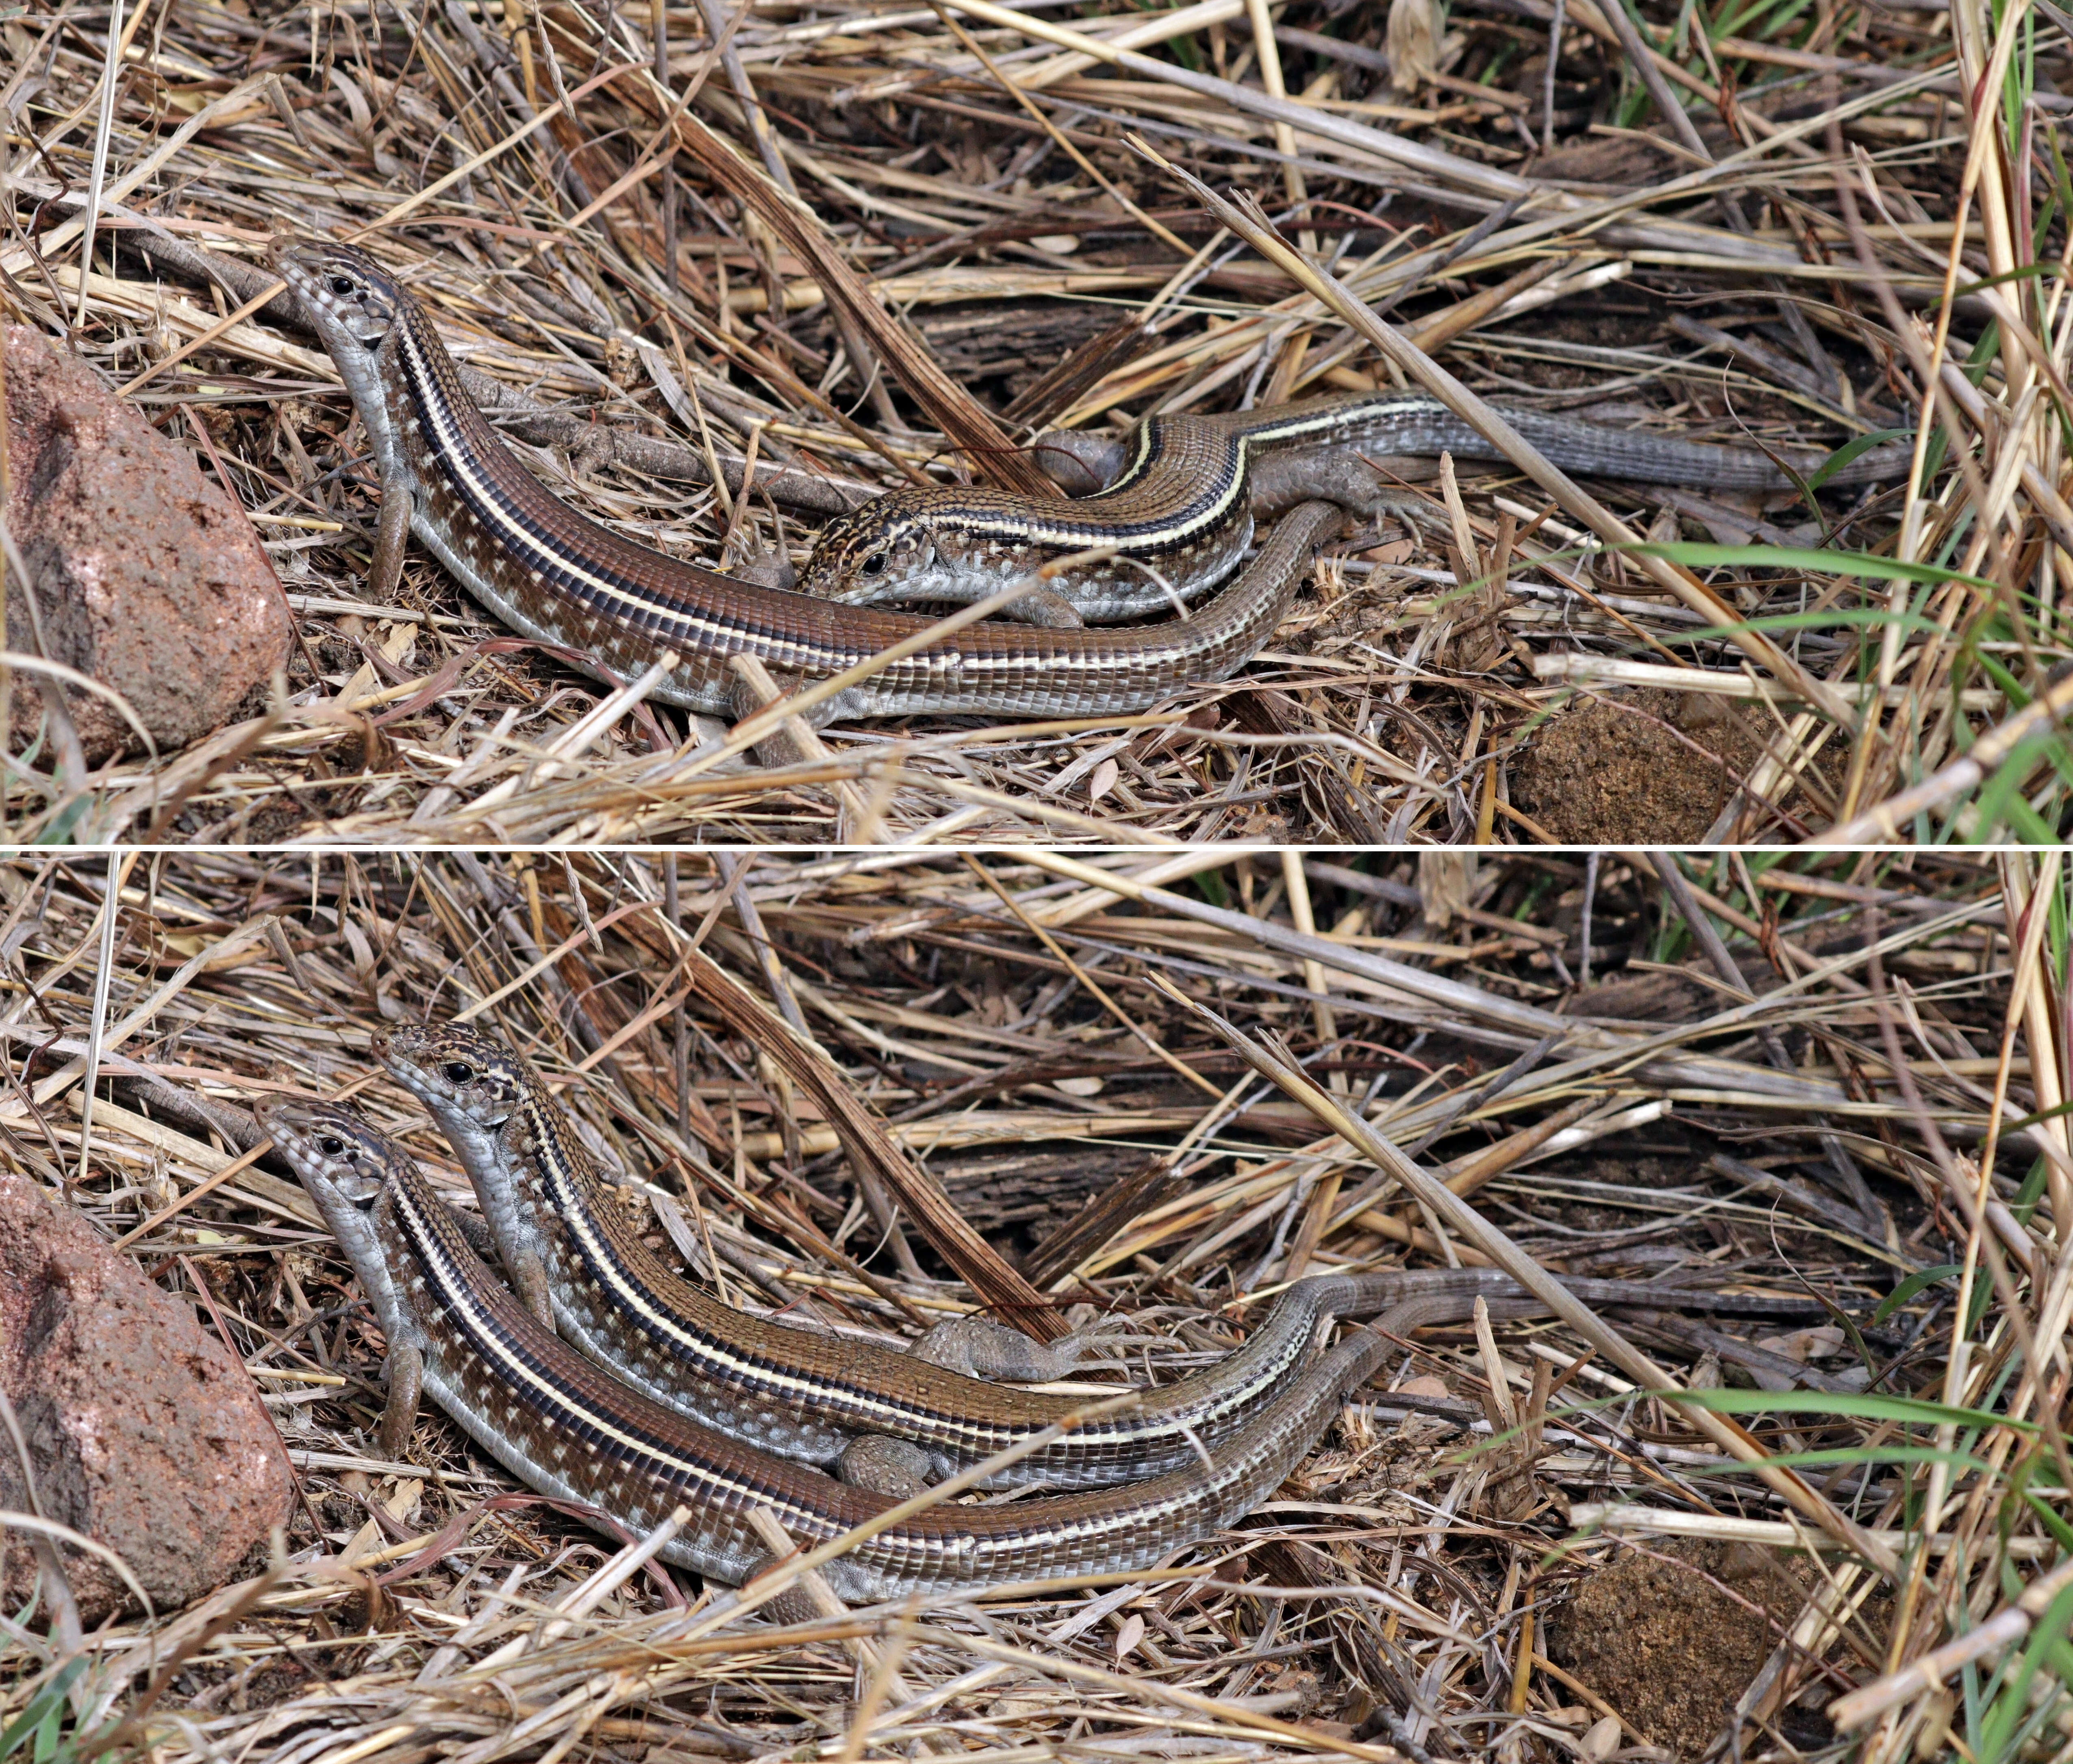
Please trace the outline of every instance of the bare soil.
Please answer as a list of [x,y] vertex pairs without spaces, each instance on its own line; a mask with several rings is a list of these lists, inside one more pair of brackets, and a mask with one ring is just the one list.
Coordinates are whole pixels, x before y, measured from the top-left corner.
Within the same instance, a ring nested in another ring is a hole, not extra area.
[[[1549,1657],[1570,1671],[1649,1740],[1681,1759],[1697,1760],[1710,1748],[1734,1708],[1799,1614],[1809,1571],[1800,1564],[1788,1566],[1776,1553],[1742,1544],[1667,1539],[1632,1551],[1582,1580],[1575,1597],[1550,1619]],[[1810,1712],[1792,1711],[1788,1736],[1801,1744],[1820,1741]]]
[[1600,845],[1703,839],[1763,748],[1747,715],[1725,712],[1719,700],[1655,690],[1591,696],[1548,723],[1518,760],[1512,785],[1515,803],[1564,844]]

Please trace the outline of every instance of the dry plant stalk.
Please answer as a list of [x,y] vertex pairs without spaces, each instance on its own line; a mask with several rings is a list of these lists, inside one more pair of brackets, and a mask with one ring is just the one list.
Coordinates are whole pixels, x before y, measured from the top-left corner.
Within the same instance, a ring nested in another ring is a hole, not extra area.
[[[27,1059],[0,1118],[8,1154],[224,1326],[280,1425],[306,1494],[271,1578],[109,1630],[76,1656],[56,1732],[146,1743],[165,1762],[607,1749],[636,1760],[1095,1749],[1160,1755],[1543,1756],[1603,1722],[1696,1755],[1736,1720],[1744,1757],[1784,1756],[1778,1727],[1833,1712],[1881,1759],[1956,1740],[1977,1757],[2013,1757],[2070,1719],[2057,1654],[2024,1651],[2060,1597],[2059,1444],[2072,1167],[2063,1115],[2065,860],[1845,853],[1756,868],[1731,855],[1300,863],[1301,911],[1278,855],[1223,850],[1171,862],[909,854],[678,859],[675,892],[643,855],[194,855],[105,868],[21,854],[0,863],[1,1023]],[[865,1190],[900,1168],[1096,1344],[1082,1388],[1168,1379],[1226,1351],[1289,1271],[1469,1259],[1465,1220],[1495,1221],[1523,1269],[1713,1283],[1801,1303],[1796,1322],[1621,1307],[1590,1324],[1483,1322],[1424,1332],[1264,1512],[1134,1581],[1020,1589],[938,1609],[859,1610],[786,1630],[735,1617],[521,1492],[428,1416],[402,1464],[372,1457],[380,1342],[343,1261],[300,1193],[256,1147],[246,1104],[270,1090],[353,1094],[458,1206],[473,1202],[446,1146],[367,1051],[383,1024],[465,1015],[535,1060],[653,1236],[741,1306],[892,1342],[987,1302],[899,1213],[888,1234]],[[1706,1634],[1673,1675],[1714,1685],[1731,1628],[1755,1648],[1695,1731],[1628,1686],[1613,1706],[1564,1613],[1624,1564],[1655,1564]],[[1712,1389],[1758,1450],[1787,1460],[1848,1522],[1830,1538],[1601,1354],[1600,1323],[1680,1383]],[[32,1624],[8,1630],[1,1729],[56,1682],[67,1659]],[[1228,1037],[1304,1079],[1305,1104],[1260,1082]],[[1937,1688],[1964,1660],[1980,1675],[1967,1704]],[[1214,1092],[1153,1056],[1119,1012]]]
[[[2064,202],[2053,152],[2068,51],[2058,14],[1963,0],[1930,13],[1842,3],[1635,19],[1593,0],[1461,0],[1428,46],[1414,8],[1284,10],[1215,0],[1159,11],[873,6],[822,15],[794,0],[394,8],[352,0],[310,14],[173,1],[105,31],[35,2],[4,28],[10,150],[0,307],[75,350],[174,436],[203,446],[265,538],[301,628],[283,698],[188,750],[50,772],[47,743],[0,786],[12,837],[361,846],[691,839],[789,843],[1645,842],[2063,836],[2063,600],[2073,531],[2056,411],[2067,384]],[[421,557],[391,606],[365,596],[372,494],[335,371],[263,263],[281,229],[366,239],[427,301],[470,388],[563,497],[644,542],[725,567],[776,548],[803,557],[819,521],[884,488],[968,477],[1051,494],[1024,447],[1039,430],[1391,384],[1407,357],[1371,327],[1391,325],[1467,394],[1750,445],[1914,433],[1910,481],[1848,501],[1601,487],[1585,505],[1498,469],[1464,476],[1461,521],[1387,522],[1346,538],[1268,649],[1239,677],[1140,715],[979,727],[945,719],[832,732],[807,764],[721,773],[690,761],[707,735],[670,710],[622,702],[496,624]],[[1276,197],[1250,244],[1202,207],[1252,190]]]

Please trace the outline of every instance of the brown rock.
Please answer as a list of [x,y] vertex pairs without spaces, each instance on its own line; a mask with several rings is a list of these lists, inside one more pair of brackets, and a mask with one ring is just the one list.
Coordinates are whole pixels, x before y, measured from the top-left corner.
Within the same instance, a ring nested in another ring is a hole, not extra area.
[[[294,638],[289,610],[269,560],[243,510],[200,471],[192,452],[163,439],[137,411],[116,400],[89,368],[27,327],[8,327],[5,341],[10,529],[35,582],[47,657],[105,682],[126,699],[163,752],[181,748],[221,726],[286,657]],[[72,686],[64,697],[89,761],[97,762],[142,744],[113,705]],[[31,739],[40,719],[43,699],[32,676],[15,676],[15,740]],[[27,601],[10,570],[7,594],[8,649],[35,653]]]
[[[231,1579],[246,1555],[288,1515],[295,1484],[281,1442],[241,1365],[199,1326],[192,1311],[150,1283],[130,1259],[111,1251],[87,1222],[23,1176],[0,1173],[0,1376],[25,1436],[44,1516],[98,1540],[123,1558],[161,1613],[179,1608]],[[101,1560],[69,1548],[61,1553],[83,1620],[90,1624],[134,1602],[120,1577]],[[0,1568],[0,1596],[17,1611],[35,1585],[35,1558],[20,1531],[10,1531]],[[0,1433],[0,1506],[30,1511],[14,1449]]]

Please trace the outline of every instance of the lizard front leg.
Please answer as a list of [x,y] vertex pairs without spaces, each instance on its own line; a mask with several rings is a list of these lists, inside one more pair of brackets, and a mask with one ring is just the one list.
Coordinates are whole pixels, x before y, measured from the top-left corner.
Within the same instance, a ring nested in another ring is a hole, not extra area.
[[390,1461],[400,1461],[408,1446],[422,1393],[423,1360],[421,1350],[413,1345],[392,1346],[385,1361],[388,1389],[378,1436],[381,1451]]
[[377,604],[390,604],[398,586],[414,507],[414,493],[409,474],[400,470],[385,473],[373,553],[368,586],[369,600]]

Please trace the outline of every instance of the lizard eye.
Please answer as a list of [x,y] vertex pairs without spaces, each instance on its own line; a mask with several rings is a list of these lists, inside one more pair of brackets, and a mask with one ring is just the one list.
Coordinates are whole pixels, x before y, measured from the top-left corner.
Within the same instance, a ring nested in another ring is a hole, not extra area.
[[317,1141],[318,1149],[326,1156],[336,1157],[343,1155],[347,1149],[345,1142],[337,1136],[327,1135],[319,1136]]
[[443,1068],[444,1074],[449,1081],[456,1085],[466,1085],[473,1082],[476,1075],[472,1066],[464,1061],[456,1061],[447,1062]]
[[887,566],[886,553],[880,551],[871,554],[863,560],[860,567],[860,573],[867,578],[876,578],[883,575]]
[[335,275],[330,278],[331,291],[334,295],[343,297],[350,295],[354,292],[355,284],[351,279],[342,275]]

